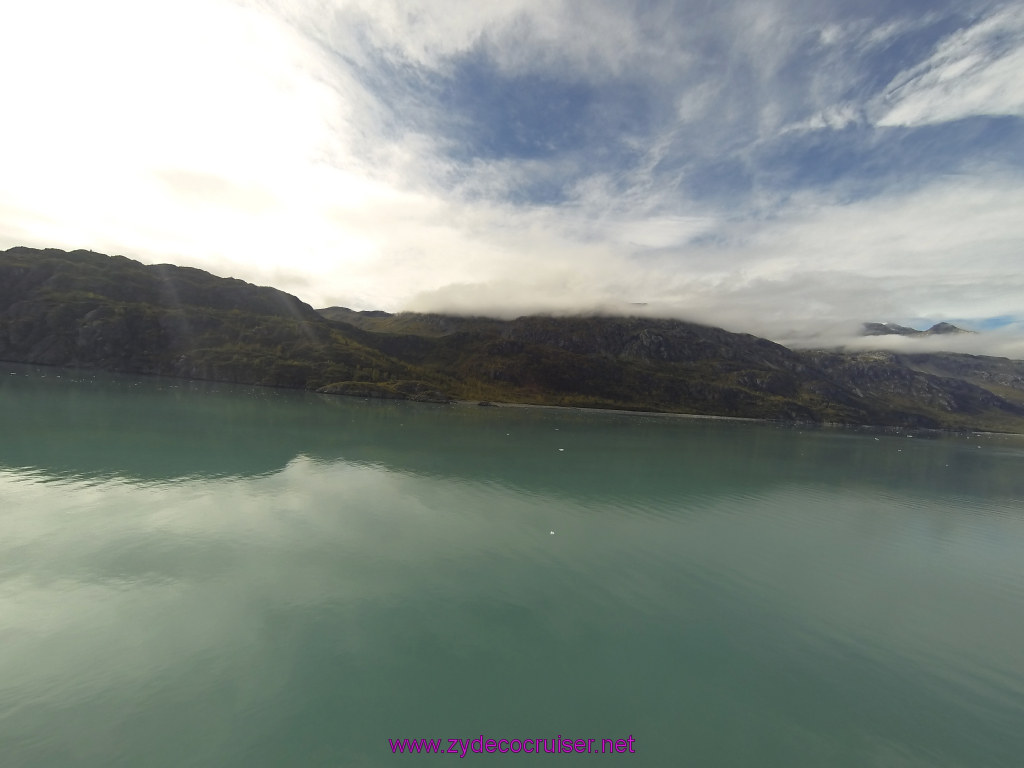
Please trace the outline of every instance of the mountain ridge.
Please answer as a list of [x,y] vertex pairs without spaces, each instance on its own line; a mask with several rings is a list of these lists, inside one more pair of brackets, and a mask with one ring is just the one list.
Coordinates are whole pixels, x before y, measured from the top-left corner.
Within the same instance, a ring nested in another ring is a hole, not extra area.
[[296,388],[351,395],[445,401],[453,399],[638,410],[798,421],[931,428],[1024,430],[1024,371],[980,357],[968,362],[951,355],[918,359],[887,353],[796,351],[759,337],[678,320],[600,316],[525,316],[511,320],[431,314],[356,311],[339,307],[318,310],[285,292],[174,265],[145,265],[127,258],[81,251],[17,248],[0,253],[0,359],[12,362],[87,367],[126,372]]
[[946,322],[939,322],[924,330],[919,330],[906,326],[886,322],[882,323],[872,322],[863,324],[861,336],[870,336],[897,335],[913,337],[923,337],[939,335],[964,334],[975,334],[975,331],[967,330]]

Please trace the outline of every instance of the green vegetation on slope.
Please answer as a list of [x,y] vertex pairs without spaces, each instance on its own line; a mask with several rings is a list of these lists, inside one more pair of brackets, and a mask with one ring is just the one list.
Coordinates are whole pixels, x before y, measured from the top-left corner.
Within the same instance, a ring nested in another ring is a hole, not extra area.
[[295,297],[276,290],[213,276],[200,270],[158,265],[146,266],[127,259],[80,251],[69,253],[51,250],[11,249],[0,260],[0,358],[20,362],[100,368],[107,370],[299,388],[314,388],[341,380],[371,381],[409,375],[409,367],[345,336]]
[[[799,353],[757,337],[679,321],[629,317],[523,317],[512,321],[410,313],[356,312],[338,307],[317,311],[287,293],[172,265],[144,265],[129,259],[88,252],[15,248],[0,254],[0,359],[18,362],[100,368],[108,370],[309,389],[368,397],[396,397],[441,401],[449,398],[859,424],[1024,430],[1024,404],[986,387],[984,357],[973,363],[968,376],[944,375],[954,364],[949,361],[912,362],[887,354]],[[990,383],[1006,393],[1009,373],[1001,368]]]

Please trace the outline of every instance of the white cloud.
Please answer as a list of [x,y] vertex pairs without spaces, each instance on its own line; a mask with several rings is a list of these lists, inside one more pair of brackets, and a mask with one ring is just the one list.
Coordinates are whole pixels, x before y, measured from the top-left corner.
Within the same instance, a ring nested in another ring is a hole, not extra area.
[[942,122],[980,115],[1024,115],[1024,80],[1019,73],[1024,72],[1024,8],[1018,4],[1006,6],[982,21],[957,32],[940,43],[930,58],[897,76],[890,84],[878,109],[877,124],[883,126],[911,126]]
[[[564,214],[528,215],[494,211],[494,216],[509,216],[510,228],[503,234],[486,225],[492,247],[488,255],[447,284],[440,279],[409,301],[417,309],[442,310],[447,307],[475,313],[498,312],[506,316],[533,311],[581,311],[599,307],[692,319],[805,345],[856,335],[862,322],[917,317],[986,317],[1017,312],[1024,289],[1024,277],[1019,276],[1019,244],[1024,241],[1024,191],[1010,179],[998,184],[971,179],[947,179],[923,189],[844,205],[825,199],[800,199],[771,220],[731,226],[722,220],[666,229],[659,252],[640,251],[630,239],[649,219],[639,218],[628,225],[598,225],[599,238],[583,238],[584,221],[567,227]],[[698,238],[712,227],[721,227],[722,239]],[[984,344],[982,337],[972,337],[963,344]],[[634,301],[647,304],[642,310],[629,306]]]
[[[510,0],[499,3],[483,3],[472,0],[339,0],[335,2],[293,0],[284,6],[292,24],[338,53],[366,66],[370,64],[365,54],[369,49],[397,64],[434,71],[447,71],[453,58],[477,48],[485,48],[499,68],[509,73],[546,72],[556,66],[563,75],[568,67],[579,77],[602,78],[620,72],[627,61],[648,54],[632,10],[614,3],[573,2],[569,0]],[[281,3],[264,3],[280,14]]]
[[964,334],[940,335],[921,337],[907,337],[895,335],[871,337],[852,336],[846,337],[838,336],[832,339],[828,339],[829,343],[851,350],[885,350],[909,354],[935,352],[954,352],[978,355],[978,354],[1019,359],[1024,359],[1024,341],[1019,328],[990,331],[979,334]]
[[[0,237],[9,244],[80,247],[215,268],[253,277],[276,270],[281,259],[301,259],[309,271],[369,254],[367,240],[331,225],[324,211],[386,204],[399,195],[368,176],[356,163],[327,166],[323,158],[344,153],[354,116],[366,96],[341,76],[345,98],[338,97],[338,73],[325,71],[320,53],[301,37],[266,15],[225,2],[189,0],[161,5],[105,0],[94,3],[23,4],[4,13],[0,25],[0,69],[24,74],[0,81],[0,101],[9,107],[0,154]],[[335,87],[324,85],[329,73]]]
[[[295,292],[309,303],[395,310],[409,308],[510,314],[602,308],[683,317],[786,340],[850,337],[862,322],[922,316],[979,318],[1017,312],[1024,294],[1018,263],[1024,236],[1024,187],[1018,177],[965,163],[960,176],[935,178],[918,188],[891,186],[872,199],[849,202],[841,184],[822,190],[759,188],[725,206],[685,191],[692,157],[752,163],[750,147],[791,129],[840,129],[879,114],[882,124],[916,124],[974,114],[1020,114],[1024,11],[1008,8],[940,43],[928,59],[896,80],[883,109],[849,93],[863,59],[842,57],[893,43],[916,22],[808,26],[781,6],[711,5],[705,15],[656,4],[646,16],[621,4],[315,1],[234,4],[225,0],[181,0],[171,5],[102,0],[87,4],[67,1],[0,9],[0,69],[24,74],[0,80],[0,102],[8,108],[0,161],[0,244],[91,248],[152,261],[185,263]],[[648,88],[666,103],[665,119],[639,136],[621,137],[636,156],[622,167],[586,167],[588,147],[552,158],[452,159],[450,136],[431,133],[433,114],[407,113],[414,96],[388,80],[375,56],[415,78],[447,73],[455,55],[483,47],[500,69],[585,80],[595,88],[614,78]],[[564,184],[565,200],[555,204],[511,203],[522,188],[545,179]],[[791,51],[803,43],[825,51],[819,71],[792,74]],[[371,91],[369,72],[384,79]]]
[[682,123],[697,123],[706,118],[708,113],[713,107],[716,100],[720,95],[721,86],[711,81],[704,81],[686,89],[677,102],[678,120]]

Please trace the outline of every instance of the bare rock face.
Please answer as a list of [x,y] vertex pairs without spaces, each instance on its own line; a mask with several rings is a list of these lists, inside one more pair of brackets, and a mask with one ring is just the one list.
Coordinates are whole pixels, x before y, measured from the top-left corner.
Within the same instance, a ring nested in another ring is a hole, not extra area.
[[952,324],[944,322],[941,322],[934,325],[923,333],[927,335],[956,334],[975,333],[972,331],[962,329]]
[[863,323],[862,336],[902,335],[918,335],[920,332],[913,328],[887,323]]
[[890,323],[873,323],[863,323],[862,336],[871,336],[896,335],[915,337],[938,335],[975,333],[972,331],[962,329],[950,323],[940,322],[923,331],[908,327]]

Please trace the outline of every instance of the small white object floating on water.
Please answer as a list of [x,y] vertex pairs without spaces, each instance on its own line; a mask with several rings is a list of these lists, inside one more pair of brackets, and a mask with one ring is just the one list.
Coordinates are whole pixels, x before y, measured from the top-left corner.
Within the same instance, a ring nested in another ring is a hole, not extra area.
[[565,452],[563,451],[566,449],[562,448],[557,449],[561,452]]
[[550,533],[550,535],[555,535],[555,531],[551,530]]

